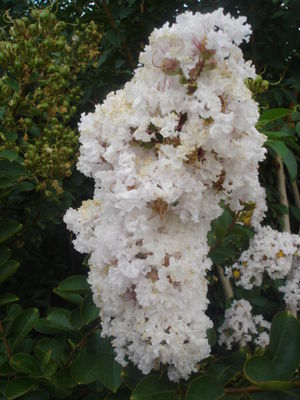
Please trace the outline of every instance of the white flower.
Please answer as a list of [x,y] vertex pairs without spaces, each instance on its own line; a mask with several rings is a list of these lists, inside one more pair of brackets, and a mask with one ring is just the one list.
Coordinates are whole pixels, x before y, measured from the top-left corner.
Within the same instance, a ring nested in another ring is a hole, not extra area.
[[170,379],[188,378],[192,371],[196,371],[198,362],[207,357],[210,352],[206,331],[213,325],[205,313],[207,306],[207,288],[206,271],[212,267],[208,254],[207,235],[212,220],[222,214],[221,199],[236,211],[241,209],[240,201],[255,201],[260,198],[260,212],[256,220],[262,217],[264,209],[264,199],[258,179],[258,162],[264,158],[263,144],[265,139],[255,128],[258,117],[258,108],[244,82],[246,78],[255,77],[254,67],[244,61],[238,45],[244,40],[248,40],[251,29],[243,17],[235,19],[220,9],[210,14],[186,13],[178,16],[175,24],[154,30],[144,51],[140,56],[141,67],[136,70],[133,78],[123,89],[108,95],[103,104],[97,106],[94,113],[83,115],[79,126],[81,146],[78,169],[95,180],[94,200],[78,210],[69,210],[64,218],[69,228],[77,235],[74,244],[77,250],[91,254],[89,280],[96,304],[101,308],[102,335],[112,336],[118,362],[125,365],[128,358],[146,374],[161,364],[167,364]]
[[238,275],[237,285],[242,286],[247,289],[252,289],[253,286],[261,286],[264,272],[272,279],[282,279],[286,277],[291,269],[294,255],[300,248],[300,239],[299,235],[295,235],[285,232],[279,232],[267,226],[259,228],[250,242],[249,248],[241,254],[239,261],[234,264],[231,268],[227,268],[227,276]]
[[219,343],[220,345],[224,344],[229,351],[232,347],[233,343],[238,343],[242,348],[248,343],[254,342],[261,347],[265,347],[269,341],[269,337],[268,333],[270,329],[271,325],[268,321],[264,320],[261,315],[252,315],[252,306],[247,300],[234,300],[229,308],[225,312],[225,319],[222,325],[219,329]]

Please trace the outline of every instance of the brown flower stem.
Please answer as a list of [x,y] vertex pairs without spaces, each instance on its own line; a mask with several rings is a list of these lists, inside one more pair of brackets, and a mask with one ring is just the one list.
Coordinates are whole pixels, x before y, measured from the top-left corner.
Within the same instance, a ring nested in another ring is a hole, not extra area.
[[[240,394],[258,392],[269,392],[273,390],[267,389],[265,389],[254,385],[250,385],[250,386],[234,388],[225,388],[224,390],[225,394]],[[296,388],[300,387],[300,381],[295,381],[293,382],[290,383],[294,386],[291,388]],[[277,389],[273,391],[279,391]]]
[[97,323],[91,330],[90,329],[73,349],[71,352],[69,357],[65,365],[69,366],[71,363],[76,352],[85,345],[88,337],[99,328],[99,324]]
[[[119,31],[119,30],[115,22],[111,13],[111,11],[106,1],[107,0],[102,0],[102,3],[104,11],[108,18],[112,27],[117,31]],[[123,49],[125,53],[129,63],[132,70],[134,70],[135,66],[135,64],[132,57],[128,47],[127,41],[125,39],[124,42],[122,44]]]
[[9,344],[5,335],[3,325],[1,320],[0,323],[0,334],[2,338],[4,345],[5,348],[9,359],[10,359],[11,355],[11,350]]

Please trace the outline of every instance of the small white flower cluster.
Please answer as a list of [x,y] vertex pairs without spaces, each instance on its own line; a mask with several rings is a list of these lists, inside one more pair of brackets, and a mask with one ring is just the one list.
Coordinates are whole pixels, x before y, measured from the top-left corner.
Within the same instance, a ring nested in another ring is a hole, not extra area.
[[213,325],[205,313],[207,306],[207,288],[206,271],[212,266],[208,254],[207,235],[212,220],[222,214],[221,199],[235,211],[241,210],[246,202],[259,202],[256,219],[260,219],[265,209],[264,192],[258,181],[258,162],[264,159],[264,137],[254,128],[258,118],[258,108],[244,82],[246,78],[255,78],[255,72],[249,61],[245,62],[238,46],[243,40],[248,40],[251,30],[242,17],[235,19],[219,10],[209,14],[187,13],[178,16],[175,24],[154,30],[146,47],[140,58],[141,67],[136,70],[133,79],[121,90],[109,94],[103,104],[97,106],[93,114],[83,115],[80,123],[81,143],[78,169],[95,180],[94,199],[84,203],[79,210],[68,210],[64,221],[77,236],[73,243],[78,251],[91,254],[89,279],[96,303],[101,310],[103,335],[112,336],[118,360],[124,366],[129,358],[146,374],[161,363],[168,365],[169,379],[188,378],[191,372],[197,370],[197,363],[208,356],[210,352],[206,331]]
[[294,256],[291,270],[289,272],[284,286],[281,286],[279,289],[280,292],[284,293],[284,298],[285,302],[289,305],[291,309],[296,310],[300,310],[300,247],[299,245],[297,255]]
[[269,342],[269,332],[271,325],[268,321],[264,320],[261,315],[252,315],[252,306],[248,301],[241,299],[243,300],[234,300],[229,308],[225,312],[225,317],[223,325],[218,330],[220,335],[218,341],[220,345],[224,344],[230,350],[232,347],[233,343],[237,343],[242,347],[246,346],[247,343],[254,343],[261,347],[265,347]]
[[241,254],[240,259],[231,267],[226,269],[227,276],[236,278],[236,284],[243,287],[248,290],[253,288],[253,286],[260,286],[265,273],[272,279],[281,279],[286,278],[292,267],[294,257],[300,248],[300,236],[291,234],[286,232],[279,232],[268,226],[259,228],[250,242],[249,248]]

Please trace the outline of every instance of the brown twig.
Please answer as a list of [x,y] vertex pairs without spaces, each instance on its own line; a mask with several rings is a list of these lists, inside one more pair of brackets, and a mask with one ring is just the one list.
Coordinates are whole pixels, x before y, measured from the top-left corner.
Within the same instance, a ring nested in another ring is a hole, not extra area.
[[69,356],[67,361],[66,364],[68,366],[70,365],[76,351],[78,350],[85,345],[86,342],[89,335],[90,335],[98,329],[99,329],[99,324],[96,324],[92,329],[88,331],[80,341],[81,342],[77,343],[73,350],[71,351],[70,356]]
[[[265,391],[269,392],[273,390],[267,389],[253,385],[250,385],[250,386],[234,388],[225,388],[224,390],[225,394],[240,394],[247,393],[260,392],[265,392]],[[293,385],[291,389],[294,388],[300,387],[300,381],[295,381],[290,383]],[[278,391],[277,388],[276,391]]]
[[[117,31],[119,31],[119,30],[115,22],[111,13],[111,11],[106,1],[107,0],[102,0],[102,3],[104,11],[108,18],[112,27]],[[127,41],[125,39],[122,44],[123,49],[125,53],[129,63],[132,70],[134,70],[135,66],[135,64],[132,57],[128,47]]]
[[11,350],[9,344],[5,335],[3,325],[1,320],[0,323],[0,334],[2,338],[4,345],[5,348],[9,359],[10,359],[11,355]]

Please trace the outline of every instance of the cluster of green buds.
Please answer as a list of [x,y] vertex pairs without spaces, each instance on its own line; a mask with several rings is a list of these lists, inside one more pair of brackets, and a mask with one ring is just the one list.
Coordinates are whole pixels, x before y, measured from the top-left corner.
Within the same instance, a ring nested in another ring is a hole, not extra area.
[[269,88],[269,81],[263,79],[261,75],[257,75],[256,79],[248,78],[245,81],[245,83],[248,88],[252,93],[254,97],[258,94],[260,94],[266,92]]
[[29,175],[37,182],[36,189],[58,194],[62,192],[62,180],[71,174],[71,167],[76,161],[78,145],[78,136],[76,130],[72,129],[72,118],[75,114],[82,94],[81,89],[78,83],[80,74],[88,68],[96,67],[99,56],[99,46],[102,36],[94,22],[74,26],[58,20],[55,14],[47,7],[43,10],[33,9],[29,17],[17,19],[12,19],[7,11],[5,18],[8,23],[7,30],[2,32],[0,39],[0,100],[3,117],[0,122],[0,151],[8,149],[16,151],[23,159]]

